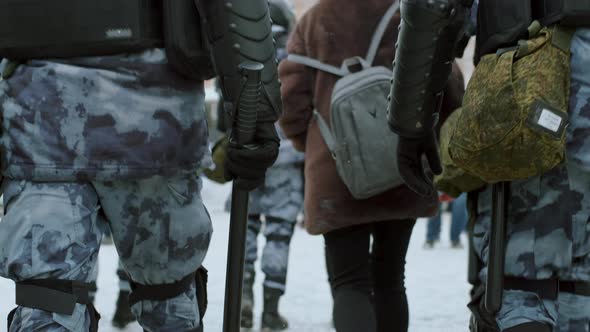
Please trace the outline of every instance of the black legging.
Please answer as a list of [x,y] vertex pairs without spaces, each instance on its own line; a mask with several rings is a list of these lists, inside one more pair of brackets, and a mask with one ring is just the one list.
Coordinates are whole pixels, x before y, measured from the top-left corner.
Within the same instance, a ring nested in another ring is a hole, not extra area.
[[[415,220],[393,220],[355,226],[333,231],[325,234],[326,257],[329,279],[334,299],[333,316],[337,332],[405,332],[408,328],[408,306],[404,283],[405,257]],[[369,250],[371,234],[373,238],[372,251]]]

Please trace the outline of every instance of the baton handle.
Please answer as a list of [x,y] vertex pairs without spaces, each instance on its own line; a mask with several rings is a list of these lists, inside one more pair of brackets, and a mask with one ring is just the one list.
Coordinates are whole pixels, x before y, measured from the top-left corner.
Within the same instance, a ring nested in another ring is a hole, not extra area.
[[238,100],[237,114],[235,120],[234,137],[238,146],[242,147],[252,142],[254,138],[256,130],[257,114],[260,100],[260,96],[262,87],[261,76],[264,65],[256,62],[242,62],[239,66],[244,84]]

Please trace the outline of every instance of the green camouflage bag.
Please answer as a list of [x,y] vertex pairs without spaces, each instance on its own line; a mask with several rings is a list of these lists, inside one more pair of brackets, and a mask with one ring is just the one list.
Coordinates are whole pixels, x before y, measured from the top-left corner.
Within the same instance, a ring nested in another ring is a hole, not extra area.
[[471,174],[489,183],[527,178],[540,175],[560,164],[565,159],[565,147],[568,103],[570,86],[570,59],[569,46],[571,39],[571,33],[560,28],[542,28],[536,21],[529,29],[530,40],[519,41],[517,47],[501,50],[497,53],[482,57],[467,88],[463,103],[463,109],[457,116],[448,145],[448,153],[454,164]]
[[440,131],[439,145],[441,162],[443,169],[442,173],[434,177],[434,182],[438,191],[443,192],[453,197],[458,197],[461,193],[474,191],[482,187],[486,184],[483,180],[456,166],[449,154],[449,144],[452,133],[463,110],[459,108],[452,113],[443,124]]
[[227,147],[229,143],[228,137],[224,135],[216,142],[212,150],[213,167],[204,169],[203,174],[209,179],[217,183],[222,184],[229,182],[225,177],[225,163]]

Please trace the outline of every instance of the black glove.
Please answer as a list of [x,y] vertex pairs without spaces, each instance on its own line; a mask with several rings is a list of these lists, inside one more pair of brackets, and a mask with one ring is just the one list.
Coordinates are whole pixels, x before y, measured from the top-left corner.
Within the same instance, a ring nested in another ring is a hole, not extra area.
[[427,159],[431,171],[435,174],[441,174],[442,168],[438,153],[438,149],[434,133],[423,138],[409,138],[400,136],[397,153],[398,155],[398,166],[400,175],[408,187],[420,195],[425,196],[431,195],[436,191],[431,179],[426,172],[426,165],[423,164],[423,154]]
[[258,123],[254,142],[244,147],[240,147],[231,142],[227,148],[227,156],[225,162],[225,176],[227,180],[235,179],[234,184],[237,188],[250,191],[264,183],[266,171],[269,167],[273,165],[278,156],[279,138],[274,124],[270,122]]

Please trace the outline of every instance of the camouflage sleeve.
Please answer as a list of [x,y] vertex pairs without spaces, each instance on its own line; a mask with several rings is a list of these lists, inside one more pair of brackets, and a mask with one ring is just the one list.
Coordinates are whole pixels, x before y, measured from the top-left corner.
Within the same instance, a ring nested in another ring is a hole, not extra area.
[[242,86],[241,76],[238,68],[241,63],[247,61],[259,62],[264,65],[262,76],[264,95],[258,115],[258,122],[275,122],[280,115],[282,108],[277,70],[276,52],[272,34],[271,23],[268,4],[267,0],[196,0],[200,15],[203,19],[212,50],[213,59],[217,73],[221,81],[226,111],[234,111]]

